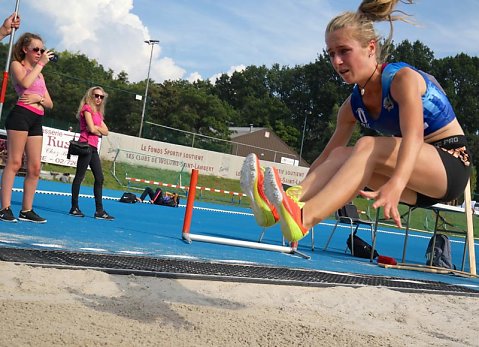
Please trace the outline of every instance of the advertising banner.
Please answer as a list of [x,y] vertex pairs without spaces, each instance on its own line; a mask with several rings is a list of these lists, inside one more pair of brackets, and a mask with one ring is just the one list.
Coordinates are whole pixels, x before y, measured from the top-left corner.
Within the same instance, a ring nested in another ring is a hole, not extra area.
[[[112,161],[122,162],[134,165],[177,171],[184,169],[185,170],[198,169],[201,175],[208,175],[232,179],[239,179],[242,165],[244,157],[236,156],[231,154],[221,153],[146,139],[110,132],[109,136],[104,138],[103,148],[100,154],[101,158]],[[304,178],[309,168],[285,164],[262,161],[264,166],[275,166],[278,170],[281,176],[283,183],[290,185],[295,185],[301,182]]]
[[[44,163],[50,163],[65,166],[76,167],[78,157],[72,155],[69,160],[67,156],[69,144],[69,140],[73,140],[74,136],[77,141],[79,137],[79,133],[75,133],[71,131],[45,127],[44,125],[43,130],[43,137],[42,156],[41,161]],[[99,147],[99,152],[100,150],[101,140],[100,138]]]

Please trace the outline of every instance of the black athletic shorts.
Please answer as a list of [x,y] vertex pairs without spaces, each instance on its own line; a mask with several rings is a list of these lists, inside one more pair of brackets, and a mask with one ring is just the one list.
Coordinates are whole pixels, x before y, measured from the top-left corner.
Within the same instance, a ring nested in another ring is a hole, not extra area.
[[445,196],[441,198],[432,198],[417,192],[417,200],[415,206],[424,207],[432,206],[437,203],[442,203],[449,202],[459,197],[464,191],[471,173],[471,166],[472,162],[470,154],[466,147],[467,143],[465,135],[458,135],[445,138],[430,144],[437,148],[437,150],[445,168],[447,176],[447,188]]
[[8,130],[27,131],[29,136],[43,136],[43,130],[42,126],[43,120],[43,116],[35,113],[19,105],[15,105],[11,112],[8,115],[5,122],[5,129]]

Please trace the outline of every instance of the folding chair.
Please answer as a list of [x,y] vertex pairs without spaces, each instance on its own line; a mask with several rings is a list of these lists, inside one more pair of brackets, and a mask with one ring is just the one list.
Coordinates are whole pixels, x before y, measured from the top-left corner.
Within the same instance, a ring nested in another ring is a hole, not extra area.
[[[432,210],[436,215],[436,219],[433,236],[436,236],[438,229],[438,222],[440,218],[439,212],[444,211],[465,213],[467,227],[465,241],[462,264],[462,269],[464,270],[466,251],[469,255],[470,275],[476,275],[476,263],[474,241],[473,218],[473,214],[476,214],[471,207],[471,196],[470,181],[469,179],[464,192],[464,208],[442,204],[438,204],[425,208]],[[404,244],[403,248],[402,263],[404,263],[405,259],[410,222],[410,216],[413,210],[419,207],[408,205],[409,207],[406,224]],[[376,235],[379,216],[379,207],[376,213],[376,219],[373,236],[374,235],[372,246],[372,250],[374,251],[376,242]]]
[[[337,220],[335,225],[323,250],[327,249],[334,233],[340,224],[346,224],[350,226],[351,248],[351,253],[354,257],[354,246],[353,239],[354,241],[354,236],[357,232],[360,225],[364,225],[369,227],[371,231],[371,239],[374,240],[373,234],[374,227],[373,229],[374,222],[369,220],[364,220],[360,218],[357,208],[353,203],[348,203],[337,211],[335,215]],[[353,226],[355,227],[353,230]]]

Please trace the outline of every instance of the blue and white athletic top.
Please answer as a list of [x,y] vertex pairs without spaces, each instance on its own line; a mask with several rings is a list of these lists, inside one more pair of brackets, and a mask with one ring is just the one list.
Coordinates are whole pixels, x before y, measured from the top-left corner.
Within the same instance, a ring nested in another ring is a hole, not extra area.
[[390,87],[395,74],[401,69],[407,67],[411,68],[422,75],[426,83],[426,91],[422,98],[424,121],[424,136],[428,135],[443,127],[448,124],[456,118],[455,114],[449,101],[442,89],[435,80],[431,81],[431,76],[403,62],[387,64],[384,68],[381,76],[382,88],[382,103],[381,112],[377,120],[372,119],[363,103],[358,85],[355,86],[351,95],[351,106],[355,117],[360,123],[364,127],[373,129],[385,135],[401,136],[399,117],[399,106],[390,93]]

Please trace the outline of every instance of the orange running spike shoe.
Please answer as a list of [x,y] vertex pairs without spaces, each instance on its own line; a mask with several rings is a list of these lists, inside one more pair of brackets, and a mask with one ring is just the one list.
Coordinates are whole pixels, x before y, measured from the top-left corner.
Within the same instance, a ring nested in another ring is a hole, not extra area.
[[302,212],[301,210],[305,203],[299,201],[302,188],[299,186],[290,187],[286,192],[283,189],[279,174],[276,168],[271,168],[267,167],[264,174],[265,178],[265,192],[267,197],[276,208],[280,216],[281,231],[286,240],[292,242],[296,242],[300,240],[308,234],[309,230],[304,227],[302,223]]
[[258,225],[265,227],[269,227],[275,224],[278,220],[279,216],[275,208],[266,197],[264,190],[264,178],[263,169],[260,165],[259,160],[255,154],[251,153],[246,157],[241,170],[240,183],[243,193],[247,195],[251,202],[251,206]]

